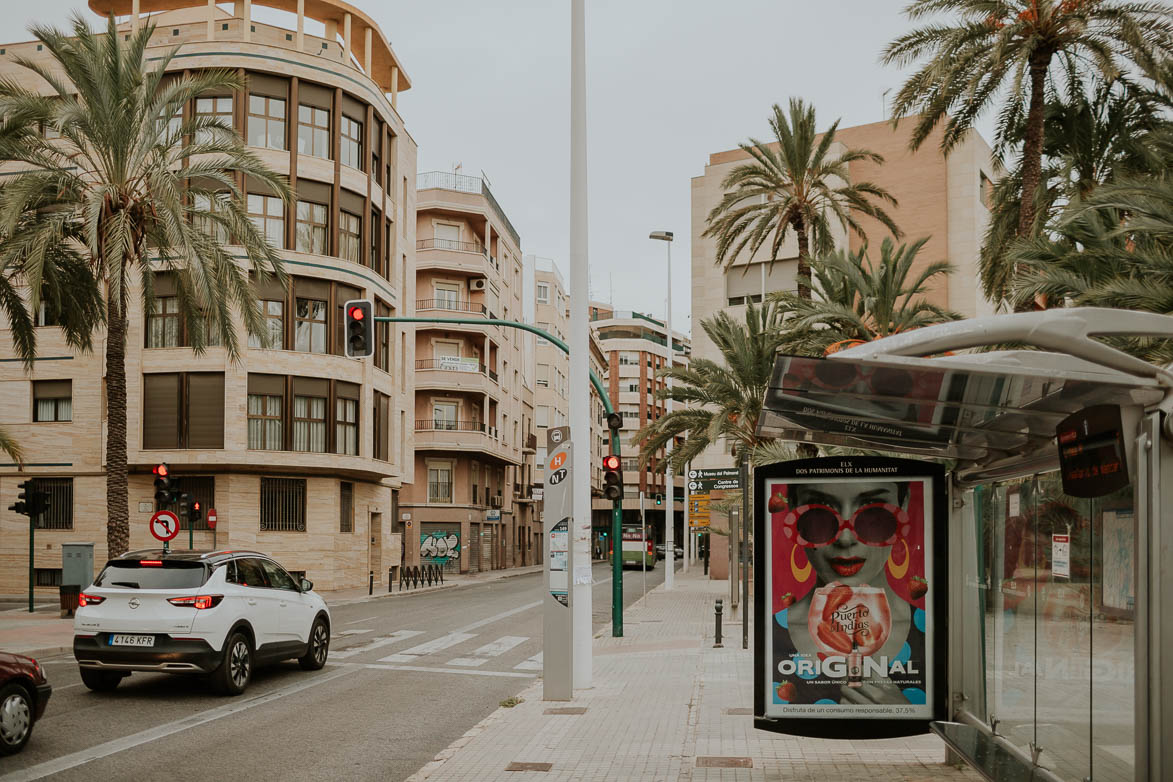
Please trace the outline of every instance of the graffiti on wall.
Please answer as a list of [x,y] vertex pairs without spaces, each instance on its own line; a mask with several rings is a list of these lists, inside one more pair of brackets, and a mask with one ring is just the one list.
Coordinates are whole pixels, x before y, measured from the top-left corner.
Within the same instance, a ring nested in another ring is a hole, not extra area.
[[449,532],[421,532],[420,555],[421,559],[426,559],[438,564],[446,564],[451,560],[459,559],[460,553],[460,539],[458,534]]

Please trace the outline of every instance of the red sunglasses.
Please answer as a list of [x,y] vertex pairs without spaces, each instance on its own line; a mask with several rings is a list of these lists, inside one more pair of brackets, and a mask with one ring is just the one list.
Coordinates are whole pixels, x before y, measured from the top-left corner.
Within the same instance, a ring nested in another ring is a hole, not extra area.
[[844,529],[850,529],[861,543],[871,546],[889,546],[894,544],[899,534],[907,535],[909,530],[909,519],[906,511],[899,506],[888,503],[871,503],[861,507],[846,521],[838,511],[826,505],[818,504],[803,505],[787,513],[783,521],[785,534],[789,537],[797,536],[797,543],[804,547],[820,547],[836,541]]

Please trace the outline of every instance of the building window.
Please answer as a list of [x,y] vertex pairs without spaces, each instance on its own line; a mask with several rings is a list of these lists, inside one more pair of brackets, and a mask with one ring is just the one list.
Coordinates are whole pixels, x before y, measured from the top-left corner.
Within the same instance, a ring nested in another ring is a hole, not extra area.
[[[229,95],[228,96],[196,98],[195,115],[197,121],[201,119],[217,120],[229,129],[233,129],[233,98]],[[194,138],[196,144],[205,143],[213,139],[213,133],[225,131],[209,128],[196,130]]]
[[[376,336],[375,355],[375,366],[385,372],[389,372],[390,362],[391,328],[391,324],[386,322],[376,322],[375,327]],[[391,313],[390,307],[381,301],[376,301],[376,316],[389,317]]]
[[262,344],[263,336],[249,334],[248,343],[251,348],[259,348],[266,347],[272,349],[282,349],[284,345],[284,301],[276,300],[261,300],[259,304],[265,323],[265,332],[269,344]]
[[329,225],[328,218],[328,211],[326,205],[305,201],[297,201],[295,248],[298,252],[326,255]]
[[[374,395],[373,417],[374,431],[374,458],[383,461],[389,461],[390,421],[390,396],[375,390]],[[404,434],[401,427],[401,435]]]
[[341,211],[339,217],[340,221],[339,232],[339,257],[345,260],[361,264],[361,218],[346,211]]
[[335,450],[337,454],[358,455],[358,399],[336,398],[336,445]]
[[249,193],[247,199],[248,215],[259,231],[272,246],[282,249],[285,245],[285,226],[284,205],[279,197]]
[[354,529],[354,513],[353,509],[354,505],[353,501],[354,487],[353,483],[344,481],[340,483],[340,514],[339,533],[352,533]]
[[62,585],[62,568],[34,568],[34,574],[35,586],[40,587],[58,587]]
[[342,115],[340,123],[341,127],[340,148],[340,162],[344,165],[363,170],[363,123]]
[[537,283],[536,286],[537,296],[537,300],[539,303],[548,304],[550,300],[549,297],[549,285],[545,283]]
[[293,408],[293,449],[297,451],[326,453],[326,399],[319,397],[295,396]]
[[170,348],[180,346],[181,322],[179,312],[178,298],[174,296],[154,297],[150,312],[148,316],[146,333],[147,339],[146,348]]
[[258,95],[250,95],[247,128],[248,145],[280,150],[286,149],[285,100]]
[[535,411],[535,425],[540,428],[546,428],[549,424],[549,407],[545,405],[539,405]]
[[48,509],[35,520],[36,528],[41,529],[68,530],[73,528],[73,478],[37,478],[32,480],[33,488],[48,493]]
[[297,298],[296,303],[294,329],[294,350],[303,352],[326,353],[327,313],[327,302],[319,300],[303,298]]
[[329,135],[329,120],[330,114],[328,110],[301,104],[299,108],[298,117],[298,153],[325,158],[330,158]]
[[261,477],[260,482],[260,531],[287,531],[304,532],[306,528],[306,481],[302,479],[278,478],[269,478]]
[[452,469],[449,463],[437,464],[428,465],[428,503],[452,503]]
[[67,422],[72,420],[72,380],[43,380],[33,382],[33,397],[34,401],[33,416],[33,422]]
[[255,450],[281,450],[283,425],[282,418],[282,396],[270,394],[250,394],[248,396],[248,448]]
[[988,178],[984,172],[979,172],[979,198],[982,205],[988,210],[992,208],[993,192],[994,187],[992,181]]
[[223,449],[225,400],[223,373],[151,373],[143,375],[143,450],[185,449]]
[[373,269],[380,273],[382,264],[379,249],[379,240],[380,234],[379,227],[381,220],[377,212],[372,211],[370,215],[369,236],[369,256],[367,265]]
[[536,385],[540,387],[549,387],[549,364],[536,364]]
[[209,236],[216,242],[222,244],[228,243],[228,232],[226,226],[213,216],[221,213],[219,199],[222,195],[203,194],[197,193],[192,195],[192,224],[194,229]]

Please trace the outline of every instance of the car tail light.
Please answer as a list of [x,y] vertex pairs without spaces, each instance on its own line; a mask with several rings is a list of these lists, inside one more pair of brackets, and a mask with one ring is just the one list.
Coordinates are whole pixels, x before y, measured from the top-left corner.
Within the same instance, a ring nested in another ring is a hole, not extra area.
[[176,606],[184,607],[189,606],[200,610],[213,608],[219,604],[223,599],[224,595],[201,595],[197,596],[187,596],[168,599],[168,602]]
[[149,566],[162,567],[163,563],[161,560],[140,560],[140,566]]
[[648,540],[647,545],[647,555],[654,555],[654,545],[652,540]]
[[102,596],[85,593],[80,593],[78,603],[79,607],[85,607],[89,605],[98,605],[106,600],[106,598]]

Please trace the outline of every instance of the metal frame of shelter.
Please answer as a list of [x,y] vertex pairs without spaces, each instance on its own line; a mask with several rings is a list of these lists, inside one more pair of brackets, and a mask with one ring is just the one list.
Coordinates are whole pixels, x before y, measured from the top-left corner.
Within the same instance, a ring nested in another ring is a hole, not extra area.
[[[1007,739],[987,707],[983,609],[977,599],[966,599],[966,586],[979,583],[980,552],[975,531],[975,487],[1037,475],[1059,469],[1056,425],[1069,415],[1099,404],[1119,405],[1134,516],[1135,608],[1133,629],[1134,721],[1133,779],[1148,782],[1173,779],[1173,547],[1173,487],[1165,504],[1165,488],[1173,485],[1173,372],[1117,350],[1112,340],[1173,339],[1173,316],[1097,308],[1075,308],[983,317],[929,327],[850,348],[824,359],[779,356],[758,427],[759,434],[815,444],[852,447],[949,461],[948,710],[952,721],[931,724],[952,749],[989,778],[1060,780],[1065,772],[1041,758],[1043,748],[1031,743],[1028,750]],[[1089,702],[1089,759],[1094,711]],[[989,352],[949,353],[984,348]],[[1028,349],[997,349],[1008,344]]]

